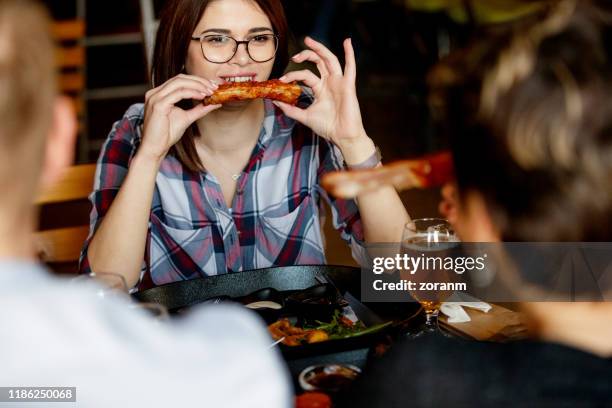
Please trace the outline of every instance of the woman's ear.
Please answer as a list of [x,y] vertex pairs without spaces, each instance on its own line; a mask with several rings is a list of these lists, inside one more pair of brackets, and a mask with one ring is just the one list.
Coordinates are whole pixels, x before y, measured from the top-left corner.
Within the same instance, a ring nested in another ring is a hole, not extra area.
[[72,103],[68,97],[62,96],[58,96],[54,102],[52,122],[51,127],[47,135],[46,145],[43,160],[41,179],[41,184],[42,188],[47,188],[57,182],[65,170],[73,163],[77,129],[77,122]]

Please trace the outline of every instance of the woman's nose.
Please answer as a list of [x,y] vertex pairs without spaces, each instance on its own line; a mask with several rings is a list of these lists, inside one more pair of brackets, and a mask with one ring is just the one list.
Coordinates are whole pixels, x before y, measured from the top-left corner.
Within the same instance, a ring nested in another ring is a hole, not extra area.
[[235,54],[231,61],[240,65],[244,65],[249,64],[251,60],[247,49],[247,45],[246,43],[242,43],[240,44],[239,44]]

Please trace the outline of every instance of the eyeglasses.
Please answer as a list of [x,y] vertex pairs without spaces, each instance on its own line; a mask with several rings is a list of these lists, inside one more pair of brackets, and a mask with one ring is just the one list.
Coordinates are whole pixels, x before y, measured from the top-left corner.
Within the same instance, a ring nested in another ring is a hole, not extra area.
[[240,45],[245,44],[248,55],[254,61],[260,63],[266,62],[272,60],[276,53],[278,46],[278,37],[270,33],[259,34],[245,41],[239,41],[230,36],[217,34],[197,36],[192,37],[192,40],[196,40],[200,42],[203,57],[209,62],[221,64],[230,61],[235,55]]

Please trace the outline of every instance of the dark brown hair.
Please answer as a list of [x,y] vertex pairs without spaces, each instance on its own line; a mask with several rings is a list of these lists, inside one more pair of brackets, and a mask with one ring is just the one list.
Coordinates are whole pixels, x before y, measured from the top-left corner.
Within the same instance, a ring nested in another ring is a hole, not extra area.
[[[192,35],[204,12],[209,3],[216,0],[169,0],[161,12],[159,28],[157,32],[156,40],[151,71],[152,87],[158,86],[181,73],[185,63]],[[280,0],[250,0],[257,4],[270,20],[273,30],[279,38],[279,45],[271,75],[274,79],[281,76],[285,70],[289,61],[288,50],[288,26],[283,7]],[[203,171],[203,167],[195,148],[194,139],[198,134],[198,127],[194,124],[187,130],[182,138],[170,151],[188,169],[195,172]],[[189,108],[188,104],[180,104],[184,108]]]
[[612,236],[612,66],[610,60],[612,40],[609,19],[605,11],[588,2],[567,0],[556,3],[546,14],[513,26],[508,32],[475,43],[470,49],[454,56],[431,73],[432,105],[450,139],[454,155],[457,179],[461,197],[470,191],[476,191],[484,197],[490,214],[505,241],[608,241]]

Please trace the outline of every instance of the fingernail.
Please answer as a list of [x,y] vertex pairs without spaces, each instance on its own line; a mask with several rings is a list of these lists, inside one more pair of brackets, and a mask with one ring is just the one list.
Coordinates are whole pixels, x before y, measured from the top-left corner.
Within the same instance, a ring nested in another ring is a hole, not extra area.
[[285,81],[286,80],[286,76],[282,76],[278,79],[281,81]]

